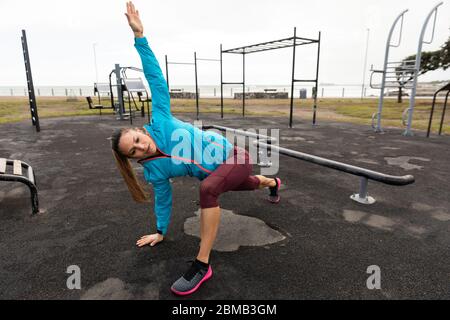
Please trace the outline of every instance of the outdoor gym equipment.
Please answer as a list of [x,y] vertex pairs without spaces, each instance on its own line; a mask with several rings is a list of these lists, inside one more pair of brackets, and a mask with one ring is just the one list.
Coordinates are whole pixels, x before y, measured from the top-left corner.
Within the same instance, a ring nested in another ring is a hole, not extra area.
[[[415,99],[417,87],[417,80],[420,69],[421,64],[422,48],[423,44],[430,44],[433,42],[434,38],[437,15],[438,8],[444,3],[442,1],[431,10],[426,19],[423,25],[419,40],[418,50],[417,51],[415,64],[413,78],[413,84],[411,93],[410,98],[409,107],[403,112],[402,119],[404,125],[407,125],[403,135],[408,136],[412,136],[413,134],[411,131],[412,122],[415,103]],[[431,40],[427,41],[424,41],[425,34],[429,21],[434,13],[434,20],[432,33]]]
[[[389,55],[391,47],[395,48],[400,46],[402,37],[404,16],[409,10],[405,10],[399,14],[395,20],[389,32],[386,45],[383,70],[377,70],[371,69],[370,87],[374,89],[380,89],[380,96],[378,106],[378,112],[372,115],[372,127],[375,132],[383,132],[381,125],[383,104],[384,102],[385,88],[413,88],[407,85],[412,78],[412,74],[414,71],[414,66],[410,64],[415,62],[413,61],[403,61],[397,62],[389,61]],[[401,21],[398,43],[393,44],[391,40],[395,29],[399,21]],[[381,85],[377,85],[373,84],[373,75],[380,72],[382,75]]]
[[[313,109],[313,126],[316,122],[317,100],[318,86],[319,65],[320,59],[320,45],[321,33],[319,32],[318,40],[312,39],[297,37],[296,32],[296,28],[294,28],[294,36],[287,38],[236,48],[224,50],[222,48],[222,43],[220,46],[220,59],[221,81],[221,118],[223,118],[223,85],[242,85],[243,94],[242,105],[242,116],[245,117],[245,55],[247,54],[266,51],[291,47],[293,48],[293,60],[292,67],[291,88],[290,111],[289,127],[292,128],[293,116],[294,83],[298,82],[305,83],[310,82],[315,83],[315,88],[313,91],[314,102]],[[295,79],[295,69],[296,47],[301,45],[316,44],[318,45],[317,55],[316,74],[315,79]],[[242,54],[243,62],[243,75],[242,82],[223,82],[223,53],[238,54]]]
[[166,80],[168,89],[170,88],[169,85],[169,66],[170,64],[179,65],[194,65],[195,75],[195,86],[196,108],[196,119],[199,120],[199,97],[200,95],[198,87],[198,61],[220,62],[221,60],[217,59],[205,58],[198,58],[196,52],[194,52],[194,61],[193,63],[187,62],[174,62],[168,61],[168,57],[169,56],[165,55],[166,73]]
[[[383,70],[371,70],[370,87],[376,89],[381,89],[378,108],[378,112],[373,114],[372,119],[372,126],[375,132],[383,132],[381,125],[383,103],[384,101],[384,92],[386,88],[400,88],[411,89],[409,107],[405,109],[402,115],[402,122],[406,127],[403,135],[408,136],[412,136],[411,128],[417,88],[417,83],[421,65],[422,48],[424,44],[431,44],[434,38],[435,29],[438,9],[444,2],[441,2],[435,6],[427,16],[423,25],[419,40],[418,48],[415,60],[406,60],[398,62],[388,62],[390,47],[396,47],[400,46],[402,36],[404,16],[408,10],[404,10],[395,20],[390,30],[387,41],[385,53],[384,67]],[[434,13],[434,19],[431,40],[424,42],[424,37],[429,22]],[[397,44],[392,44],[391,39],[394,31],[399,21],[401,21],[399,40]],[[380,73],[383,75],[381,85],[373,85],[373,74]]]
[[347,164],[305,153],[277,146],[271,143],[275,141],[267,140],[268,136],[259,135],[252,132],[247,132],[221,126],[213,125],[205,127],[205,129],[216,129],[222,131],[233,132],[231,133],[255,138],[255,135],[258,139],[252,142],[259,148],[260,147],[280,154],[319,165],[350,174],[355,175],[360,177],[360,186],[359,193],[351,195],[350,198],[355,201],[362,204],[373,204],[376,200],[372,197],[368,195],[368,181],[371,180],[377,181],[388,185],[401,186],[412,184],[415,180],[412,175],[397,176],[389,175],[374,171],[368,169]]
[[430,114],[429,122],[427,132],[427,138],[430,136],[432,121],[435,108],[435,104],[436,102],[437,96],[439,93],[447,91],[444,102],[439,131],[439,135],[443,134],[442,133],[443,126],[445,117],[446,110],[449,94],[450,96],[450,83],[449,83],[437,91],[435,93],[433,99],[432,106]]
[[[150,122],[150,111],[149,102],[151,101],[142,79],[138,78],[129,79],[126,74],[127,70],[137,71],[143,73],[142,69],[134,67],[122,67],[118,64],[115,64],[115,68],[109,73],[109,85],[111,106],[118,115],[118,120],[125,120],[128,116],[130,120],[130,124],[132,124],[133,112],[131,108],[131,100],[132,100],[136,110],[141,112],[141,116],[145,117],[144,105],[147,104],[148,115],[148,119]],[[127,92],[128,100],[129,113],[125,113],[125,107],[124,92]],[[137,105],[133,93],[137,94],[141,103],[141,109]],[[115,103],[114,98],[113,87],[115,87],[117,92],[118,103]],[[113,86],[112,79],[113,74],[115,77],[116,82]],[[141,98],[145,93],[145,99]]]
[[[21,182],[25,184],[29,187],[31,195],[32,214],[36,214],[39,212],[38,191],[36,185],[36,181],[34,173],[32,167],[23,161],[0,158],[0,181],[12,181]],[[12,171],[11,169],[8,173],[8,167],[12,167]]]
[[97,95],[98,99],[98,104],[94,104],[91,96],[87,96],[86,99],[88,103],[89,107],[89,109],[97,109],[99,110],[99,114],[102,115],[102,110],[105,109],[109,109],[113,107],[109,106],[106,106],[102,104],[101,98],[101,94],[104,93],[110,94],[109,85],[110,84],[104,83],[94,83],[94,94]]
[[31,114],[32,124],[35,128],[37,132],[40,132],[40,126],[38,112],[35,95],[33,82],[31,68],[29,53],[26,34],[26,30],[22,30],[22,35],[21,39],[23,51],[25,67],[27,80],[28,94],[30,110]]
[[[109,83],[94,83],[94,94],[97,96],[98,100],[98,105],[102,105],[102,100],[101,102],[102,96],[102,94],[107,94],[109,97],[110,93],[110,88]],[[110,107],[104,106],[104,108],[111,108],[111,105]]]

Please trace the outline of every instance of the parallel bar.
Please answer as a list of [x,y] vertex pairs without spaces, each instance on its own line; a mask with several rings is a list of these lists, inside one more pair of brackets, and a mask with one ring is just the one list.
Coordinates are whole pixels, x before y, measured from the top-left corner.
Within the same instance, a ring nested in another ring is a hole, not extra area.
[[296,151],[272,145],[261,142],[257,142],[257,144],[264,147],[271,148],[272,152],[278,152],[281,154],[316,164],[333,169],[369,179],[390,185],[401,186],[411,184],[415,181],[414,177],[411,175],[397,176],[389,175],[367,169],[343,163],[320,157]]

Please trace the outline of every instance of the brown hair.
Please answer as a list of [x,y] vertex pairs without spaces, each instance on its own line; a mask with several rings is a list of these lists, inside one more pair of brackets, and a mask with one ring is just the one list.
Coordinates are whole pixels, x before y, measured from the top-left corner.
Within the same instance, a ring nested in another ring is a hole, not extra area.
[[[119,143],[121,138],[123,134],[134,129],[128,128],[122,128],[114,131],[111,137],[111,144],[114,157],[117,165],[133,198],[137,202],[144,203],[149,201],[149,195],[145,192],[142,184],[137,178],[134,170],[128,157],[123,154],[119,149]],[[136,128],[137,131],[141,129]]]

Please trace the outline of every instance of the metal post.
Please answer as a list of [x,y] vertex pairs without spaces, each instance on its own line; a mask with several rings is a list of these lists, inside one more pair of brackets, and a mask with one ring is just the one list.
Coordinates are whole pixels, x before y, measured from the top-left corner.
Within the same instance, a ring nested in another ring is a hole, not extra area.
[[448,91],[446,95],[444,104],[442,114],[440,125],[439,131],[439,135],[441,135],[443,127],[445,116],[447,104],[449,95],[450,95],[450,91]]
[[361,94],[361,100],[364,98],[365,82],[366,73],[367,65],[368,52],[369,44],[370,29],[368,27],[367,29],[367,33],[366,46],[364,62],[363,71],[362,87]]
[[223,118],[223,68],[222,51],[222,44],[220,44],[220,70],[221,88],[221,118]]
[[242,55],[243,57],[243,82],[242,86],[243,90],[243,101],[242,112],[242,116],[245,117],[245,48]]
[[438,91],[434,94],[433,98],[431,110],[429,120],[428,126],[427,133],[426,137],[429,138],[431,129],[432,121],[435,107],[437,95],[438,95],[440,91]]
[[165,55],[165,59],[166,71],[166,77],[167,87],[170,92],[169,79],[168,63],[167,55]]
[[438,7],[444,3],[440,2],[439,4],[434,7],[428,15],[422,28],[421,34],[419,39],[419,43],[417,52],[416,57],[415,67],[413,79],[413,85],[410,98],[410,102],[409,107],[407,110],[408,119],[407,120],[407,126],[405,132],[402,134],[406,136],[411,136],[413,135],[411,131],[412,121],[415,104],[415,98],[417,90],[418,74],[420,70],[421,63],[422,49],[424,42],[424,38],[428,23],[434,12],[435,16],[433,30],[433,34],[432,38],[434,38],[434,32],[437,14]]
[[350,198],[355,201],[362,204],[371,204],[375,203],[376,200],[372,197],[368,196],[367,190],[368,186],[368,179],[365,177],[361,177],[360,180],[360,189],[358,194],[353,194]]
[[197,68],[197,61],[196,52],[194,52],[194,56],[195,72],[195,83],[196,101],[196,119],[199,120],[199,98],[198,85]]
[[95,71],[96,77],[96,83],[98,83],[98,73],[97,62],[96,51],[96,47],[97,43],[93,43],[94,60]]
[[290,107],[290,111],[289,128],[292,128],[293,114],[294,91],[294,87],[295,67],[295,62],[296,42],[296,27],[294,27],[294,31],[293,48],[293,58],[292,69],[291,88],[291,94]]
[[322,32],[319,32],[318,43],[317,61],[316,72],[316,77],[315,86],[314,97],[313,116],[313,125],[317,125],[316,124],[317,103],[318,85],[319,71],[320,53],[321,33]]
[[25,67],[27,80],[28,92],[29,101],[32,123],[35,127],[37,132],[40,132],[40,126],[38,113],[36,101],[32,76],[31,67],[26,35],[26,31],[22,29],[22,37],[21,37],[24,59]]
[[[124,113],[123,115],[124,108],[124,104],[122,88],[121,75],[120,70],[120,66],[119,64],[115,64],[115,68],[116,84],[118,98],[119,108],[119,118],[120,120],[124,120]],[[130,116],[131,118],[131,113]]]

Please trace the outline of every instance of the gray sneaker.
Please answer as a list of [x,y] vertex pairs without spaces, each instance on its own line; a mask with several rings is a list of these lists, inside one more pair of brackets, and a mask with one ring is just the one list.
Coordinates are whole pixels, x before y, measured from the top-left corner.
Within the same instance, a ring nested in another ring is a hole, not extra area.
[[195,292],[200,287],[202,283],[208,280],[212,275],[212,269],[210,265],[206,268],[199,267],[194,261],[190,268],[184,275],[174,282],[171,288],[172,292],[178,295],[182,295],[182,296],[191,294]]

